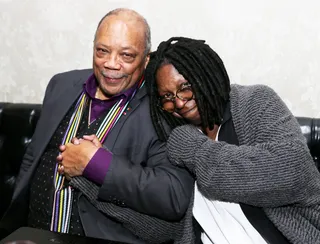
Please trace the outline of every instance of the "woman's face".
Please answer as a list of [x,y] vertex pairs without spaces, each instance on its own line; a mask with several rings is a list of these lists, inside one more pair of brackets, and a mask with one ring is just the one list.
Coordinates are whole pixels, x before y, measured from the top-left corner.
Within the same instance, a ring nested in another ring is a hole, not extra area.
[[163,109],[171,113],[176,117],[183,118],[187,120],[191,123],[195,125],[201,125],[201,118],[194,97],[192,90],[189,83],[184,78],[175,68],[172,64],[165,64],[159,68],[156,74],[156,79],[160,101]]

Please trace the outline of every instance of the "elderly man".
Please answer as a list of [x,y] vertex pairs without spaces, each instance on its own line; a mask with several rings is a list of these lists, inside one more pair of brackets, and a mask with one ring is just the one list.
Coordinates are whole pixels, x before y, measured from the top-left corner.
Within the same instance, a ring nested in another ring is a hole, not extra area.
[[59,232],[102,238],[130,243],[161,242],[173,240],[179,231],[178,224],[187,210],[193,186],[193,179],[186,170],[171,165],[167,158],[164,144],[159,141],[152,124],[149,109],[149,100],[144,85],[144,71],[148,62],[151,43],[149,26],[144,18],[133,10],[125,9],[116,9],[104,16],[99,24],[95,34],[93,55],[93,70],[76,70],[55,75],[51,80],[46,90],[42,112],[33,139],[26,152],[17,181],[11,204],[0,225],[11,231],[23,225]]

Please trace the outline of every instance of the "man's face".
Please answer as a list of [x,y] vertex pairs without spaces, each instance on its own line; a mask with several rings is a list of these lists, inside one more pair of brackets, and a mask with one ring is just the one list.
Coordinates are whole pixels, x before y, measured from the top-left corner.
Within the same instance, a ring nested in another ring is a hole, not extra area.
[[142,75],[146,67],[150,57],[145,55],[145,31],[143,23],[131,17],[120,15],[111,15],[105,19],[98,29],[94,43],[93,62],[93,68],[95,76],[99,84],[99,87],[103,93],[105,100],[112,96],[118,94],[134,85]]

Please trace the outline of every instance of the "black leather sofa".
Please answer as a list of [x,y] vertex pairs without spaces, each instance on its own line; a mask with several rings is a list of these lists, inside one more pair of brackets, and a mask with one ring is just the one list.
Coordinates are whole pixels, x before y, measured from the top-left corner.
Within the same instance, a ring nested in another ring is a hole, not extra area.
[[0,200],[0,219],[10,202],[16,177],[18,173],[26,147],[30,142],[41,111],[41,104],[26,104],[4,103],[0,103]]
[[[30,142],[41,111],[41,104],[26,104],[4,103],[0,103],[0,200],[0,219],[10,202],[16,177],[19,171],[19,169],[26,147]],[[310,151],[318,168],[320,165],[320,119],[299,117],[298,120],[301,126],[301,129],[307,140]]]

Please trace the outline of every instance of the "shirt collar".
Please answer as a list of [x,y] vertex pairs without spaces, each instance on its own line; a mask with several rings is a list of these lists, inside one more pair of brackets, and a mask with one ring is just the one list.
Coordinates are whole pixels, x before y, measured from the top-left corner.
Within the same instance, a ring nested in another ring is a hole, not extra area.
[[231,119],[231,113],[230,100],[228,100],[225,106],[224,113],[223,112],[223,117],[222,121],[221,126],[229,120]]
[[[84,84],[84,92],[93,100],[97,100],[101,101],[100,99],[96,98],[95,99],[95,95],[97,90],[98,84],[94,75],[93,73]],[[140,82],[140,79],[139,81],[135,83],[132,87],[118,94],[111,97],[110,99],[106,100],[107,101],[120,99],[125,98],[125,100],[129,99],[137,87]]]

